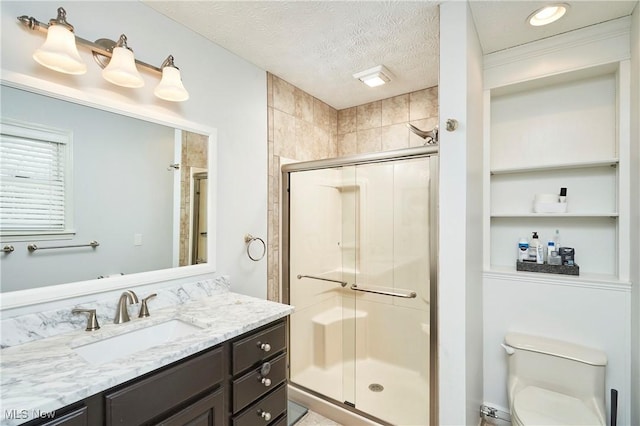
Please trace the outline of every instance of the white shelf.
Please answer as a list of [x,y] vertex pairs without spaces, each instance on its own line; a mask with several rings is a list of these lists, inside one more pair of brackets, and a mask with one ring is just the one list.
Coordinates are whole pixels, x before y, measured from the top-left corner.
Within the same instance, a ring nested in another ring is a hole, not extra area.
[[485,277],[489,277],[503,279],[525,279],[528,281],[537,281],[543,283],[555,283],[562,282],[568,285],[580,285],[591,286],[595,285],[616,286],[624,288],[630,287],[631,283],[627,281],[619,280],[616,275],[607,274],[585,273],[582,272],[577,276],[557,274],[517,271],[515,266],[506,266],[492,265],[489,269],[484,271]]
[[490,218],[594,218],[603,217],[616,218],[620,215],[618,213],[610,212],[603,212],[601,213],[492,213]]
[[544,165],[512,168],[497,168],[490,171],[491,175],[540,172],[550,170],[573,169],[583,168],[602,167],[610,166],[612,167],[616,166],[620,162],[616,157],[611,159],[606,159],[598,161],[563,163]]

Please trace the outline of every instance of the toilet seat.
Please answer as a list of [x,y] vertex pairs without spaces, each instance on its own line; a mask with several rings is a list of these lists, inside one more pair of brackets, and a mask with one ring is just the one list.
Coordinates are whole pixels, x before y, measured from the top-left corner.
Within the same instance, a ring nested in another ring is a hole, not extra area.
[[547,425],[551,426],[578,425],[595,425],[602,426],[603,424],[593,410],[578,399],[570,396],[534,386],[527,386],[516,394],[514,396],[512,415],[514,418],[514,424],[529,425]]

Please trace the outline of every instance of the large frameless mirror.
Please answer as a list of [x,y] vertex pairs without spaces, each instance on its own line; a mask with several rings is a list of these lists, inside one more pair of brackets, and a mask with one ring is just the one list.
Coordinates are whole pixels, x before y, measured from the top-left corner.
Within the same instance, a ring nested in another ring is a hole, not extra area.
[[[2,192],[0,208],[0,264],[1,291],[5,293],[82,281],[93,280],[208,263],[209,241],[208,224],[209,210],[207,177],[212,168],[209,163],[210,135],[181,129],[91,107],[14,87],[2,83],[0,96],[2,104],[0,165]],[[42,197],[54,199],[53,206],[41,207]],[[54,175],[42,179],[43,174]]]

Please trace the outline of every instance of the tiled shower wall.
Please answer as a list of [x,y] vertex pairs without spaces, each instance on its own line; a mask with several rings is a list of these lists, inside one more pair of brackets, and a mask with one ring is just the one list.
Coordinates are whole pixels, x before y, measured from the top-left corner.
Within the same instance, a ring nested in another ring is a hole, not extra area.
[[191,168],[196,168],[207,169],[208,143],[208,137],[203,135],[184,131],[182,135],[180,172],[181,179],[180,232],[179,266],[190,265],[189,252],[189,244],[191,208]]
[[409,131],[405,124],[410,123],[423,130],[430,130],[438,124],[438,88],[434,87],[337,111],[325,103],[268,72],[267,77],[269,185],[268,192],[268,230],[267,243],[268,281],[267,296],[269,300],[280,301],[280,171],[281,159],[300,161],[307,161],[356,154],[384,151],[424,145],[424,140]]

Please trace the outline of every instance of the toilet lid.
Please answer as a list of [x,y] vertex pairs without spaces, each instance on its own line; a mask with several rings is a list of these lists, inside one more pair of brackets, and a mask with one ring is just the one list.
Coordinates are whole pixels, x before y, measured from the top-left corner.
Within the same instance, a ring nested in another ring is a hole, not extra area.
[[534,386],[528,386],[515,395],[512,414],[524,425],[552,425],[556,426],[565,425],[595,425],[602,426],[603,424],[595,413],[579,399],[570,396]]

